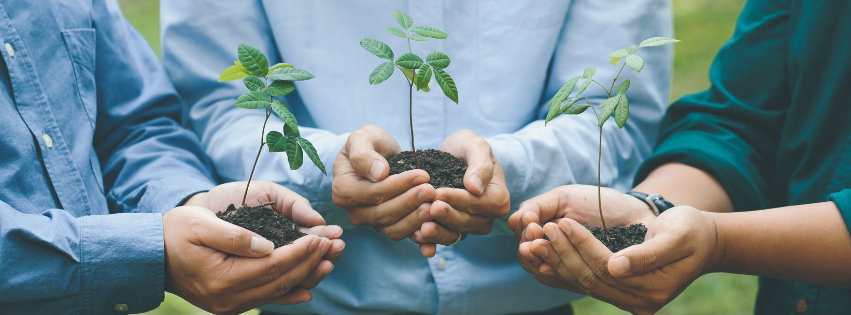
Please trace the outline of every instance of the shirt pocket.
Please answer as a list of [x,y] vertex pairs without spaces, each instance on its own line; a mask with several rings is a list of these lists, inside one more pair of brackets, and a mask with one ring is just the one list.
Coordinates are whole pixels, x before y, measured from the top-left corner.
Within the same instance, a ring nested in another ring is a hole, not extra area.
[[96,36],[95,29],[91,28],[73,29],[63,30],[62,33],[66,48],[73,66],[76,83],[77,96],[85,110],[92,128],[94,131],[96,121],[97,105],[97,96],[95,80],[96,54]]

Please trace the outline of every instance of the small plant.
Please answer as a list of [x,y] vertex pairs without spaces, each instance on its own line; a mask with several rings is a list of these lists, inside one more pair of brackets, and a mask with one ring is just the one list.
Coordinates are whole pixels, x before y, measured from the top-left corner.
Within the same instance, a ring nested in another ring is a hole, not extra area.
[[409,119],[411,134],[411,146],[417,168],[420,168],[414,143],[412,104],[413,87],[417,86],[417,90],[430,91],[429,84],[433,73],[436,80],[446,96],[457,104],[458,100],[458,92],[454,81],[444,69],[451,63],[449,57],[441,52],[432,52],[427,56],[425,61],[411,51],[411,40],[420,41],[426,41],[430,38],[439,39],[445,39],[449,35],[435,28],[421,26],[413,27],[413,21],[411,17],[400,11],[394,9],[393,14],[397,22],[403,27],[404,31],[394,27],[384,27],[388,32],[396,36],[407,39],[409,52],[402,55],[394,62],[394,54],[390,47],[384,43],[374,39],[366,38],[360,41],[361,46],[373,54],[388,61],[377,66],[370,75],[369,81],[372,86],[383,82],[389,78],[397,68],[405,74],[409,89]]
[[[593,67],[586,68],[581,76],[574,77],[561,87],[548,105],[549,109],[544,125],[561,114],[578,115],[591,107],[598,119],[598,125],[600,132],[598,158],[598,207],[603,230],[607,230],[602,210],[600,175],[600,164],[602,149],[602,139],[603,125],[614,112],[616,124],[619,128],[623,128],[628,118],[629,112],[628,100],[625,94],[630,85],[630,80],[625,80],[619,84],[617,89],[613,90],[619,76],[626,65],[639,73],[644,67],[644,60],[635,53],[643,47],[660,46],[667,44],[680,42],[680,40],[661,37],[654,37],[642,41],[639,45],[617,50],[607,55],[611,60],[611,65],[616,66],[622,58],[624,61],[618,73],[614,79],[609,89],[592,78],[597,70]],[[608,98],[595,109],[588,98],[581,95],[592,82],[598,84],[607,94]],[[574,97],[568,99],[579,79],[585,79]],[[583,104],[575,104],[582,99],[587,101]],[[596,113],[599,108],[600,114]]]
[[[239,44],[238,49],[239,61],[235,61],[235,65],[224,70],[220,75],[219,82],[242,79],[244,84],[250,91],[243,94],[235,101],[235,106],[250,109],[265,109],[266,115],[262,129],[260,146],[250,174],[241,206],[246,207],[245,201],[250,183],[263,146],[267,145],[270,152],[286,152],[291,170],[297,170],[303,163],[303,152],[306,152],[311,161],[327,176],[325,168],[319,157],[315,148],[308,140],[300,136],[297,120],[289,110],[285,102],[273,98],[287,95],[296,89],[292,81],[310,80],[316,77],[311,74],[286,63],[279,63],[269,67],[268,62],[264,54],[257,49],[245,44]],[[266,124],[273,110],[285,122],[283,133],[276,131],[271,131],[264,137]]]

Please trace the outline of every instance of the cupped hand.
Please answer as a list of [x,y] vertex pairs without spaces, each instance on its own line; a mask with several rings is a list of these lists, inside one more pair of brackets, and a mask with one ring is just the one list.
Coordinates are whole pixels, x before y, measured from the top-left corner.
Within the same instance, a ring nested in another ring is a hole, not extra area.
[[491,232],[494,219],[507,215],[510,209],[510,198],[502,168],[493,155],[490,144],[471,130],[460,130],[446,139],[439,149],[460,158],[468,166],[463,181],[465,189],[438,188],[433,202],[429,208],[428,217],[434,218],[434,222],[426,222],[409,238],[420,245],[420,249],[424,256],[429,257],[435,256],[436,244],[450,245],[465,238],[467,234],[485,235]]
[[352,133],[338,155],[334,163],[334,177],[332,186],[332,199],[336,205],[346,210],[353,226],[370,226],[392,240],[398,241],[410,236],[424,223],[433,220],[429,215],[429,209],[436,194],[434,187],[430,186],[428,173],[420,169],[408,171],[388,177],[390,167],[387,160],[399,153],[401,149],[395,139],[386,131],[378,126],[368,125]]
[[163,215],[163,230],[165,249],[165,289],[208,311],[218,314],[237,314],[265,304],[293,304],[312,300],[312,295],[308,290],[330,273],[334,263],[323,259],[332,249],[333,242],[327,238],[315,235],[307,235],[290,244],[273,250],[273,243],[245,229],[219,219],[208,209],[193,206],[177,207]]
[[536,272],[557,280],[559,286],[578,293],[587,294],[635,314],[653,314],[677,296],[700,275],[714,271],[723,253],[723,244],[718,236],[714,220],[706,213],[685,206],[669,209],[651,223],[644,243],[632,246],[613,254],[586,229],[573,219],[563,219],[556,223],[547,223],[542,229],[550,241],[538,240],[523,243],[542,263]]

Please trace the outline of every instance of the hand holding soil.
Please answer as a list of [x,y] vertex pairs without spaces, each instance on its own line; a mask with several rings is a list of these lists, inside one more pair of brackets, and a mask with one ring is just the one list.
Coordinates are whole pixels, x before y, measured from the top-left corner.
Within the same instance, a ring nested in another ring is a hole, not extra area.
[[408,237],[425,222],[433,220],[427,212],[436,194],[434,187],[428,183],[430,179],[429,174],[422,170],[412,170],[389,176],[390,167],[387,161],[401,151],[397,142],[388,132],[378,126],[367,125],[351,134],[335,160],[332,194],[332,199],[336,205],[347,210],[350,221],[356,226],[369,226],[391,239],[398,241]]
[[304,236],[289,245],[274,249],[270,242],[245,229],[219,219],[209,210],[195,206],[186,206],[173,209],[162,216],[165,253],[165,290],[171,292],[212,313],[240,313],[265,304],[293,304],[308,301],[313,298],[308,290],[317,285],[333,268],[333,261],[324,260],[332,250],[333,242],[326,238],[313,235]]
[[551,241],[538,240],[523,243],[524,251],[530,251],[550,268],[540,268],[541,273],[547,276],[560,287],[579,293],[587,294],[635,314],[653,314],[673,299],[698,277],[706,273],[715,271],[722,255],[724,245],[718,242],[719,238],[712,215],[687,206],[668,209],[650,224],[646,242],[623,250],[614,254],[594,238],[590,231],[572,219],[565,219],[555,223],[547,223],[542,230]]

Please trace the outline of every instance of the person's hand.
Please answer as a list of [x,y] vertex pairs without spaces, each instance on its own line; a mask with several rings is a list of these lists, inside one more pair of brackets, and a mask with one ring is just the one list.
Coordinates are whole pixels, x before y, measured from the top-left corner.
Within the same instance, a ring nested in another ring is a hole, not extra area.
[[312,300],[312,295],[308,290],[330,273],[333,267],[332,261],[322,259],[332,248],[332,240],[314,235],[307,235],[290,244],[274,250],[271,242],[247,230],[217,218],[210,210],[201,207],[187,206],[175,208],[162,216],[165,250],[165,289],[210,312],[218,314],[237,314],[265,304],[293,304]]
[[557,223],[547,223],[542,229],[550,241],[540,239],[523,244],[539,259],[545,262],[537,272],[556,278],[560,287],[579,293],[587,294],[635,314],[653,314],[677,296],[700,275],[714,271],[723,254],[723,238],[719,237],[714,220],[707,214],[685,205],[667,210],[651,223],[644,243],[632,246],[613,254],[586,229],[573,219],[563,219]]
[[409,237],[413,242],[420,244],[421,253],[428,258],[434,256],[437,244],[450,245],[465,238],[467,234],[485,235],[491,232],[494,219],[507,215],[510,209],[510,198],[502,168],[492,153],[490,144],[471,130],[460,130],[449,137],[442,143],[440,150],[451,154],[461,159],[468,167],[463,180],[466,189],[438,188],[433,202],[427,210],[429,214],[423,218],[433,217],[435,222],[425,222],[418,231]]
[[278,184],[266,181],[253,180],[250,184],[247,195],[245,189],[248,182],[244,181],[227,183],[216,186],[208,192],[196,194],[182,205],[187,206],[196,206],[208,209],[214,213],[224,212],[231,203],[237,208],[241,208],[243,197],[248,206],[255,206],[275,201],[271,208],[291,219],[297,224],[307,227],[300,228],[302,232],[327,238],[332,240],[332,247],[325,259],[335,263],[339,259],[345,244],[340,238],[343,232],[341,227],[334,225],[327,225],[323,217],[314,210],[307,199],[288,189]]
[[332,199],[337,206],[347,210],[351,223],[356,226],[369,226],[396,242],[410,236],[426,222],[433,220],[429,215],[429,209],[436,194],[434,187],[428,184],[430,177],[426,171],[418,169],[408,171],[388,177],[390,167],[387,160],[399,153],[401,149],[395,139],[381,127],[368,125],[352,133],[338,155],[334,163],[332,191]]

